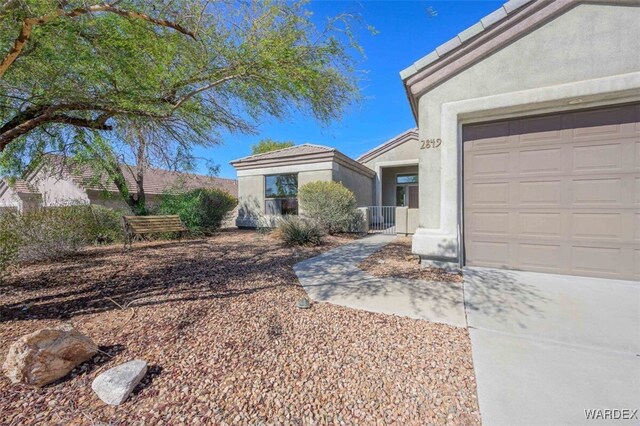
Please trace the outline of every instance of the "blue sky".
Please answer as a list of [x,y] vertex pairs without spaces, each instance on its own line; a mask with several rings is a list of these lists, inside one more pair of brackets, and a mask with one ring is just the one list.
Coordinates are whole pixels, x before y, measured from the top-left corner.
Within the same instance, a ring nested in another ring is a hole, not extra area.
[[[368,71],[361,86],[365,101],[348,111],[341,121],[323,127],[308,116],[292,116],[283,121],[266,121],[259,126],[259,135],[225,135],[225,144],[214,148],[197,150],[196,155],[207,159],[220,166],[220,177],[236,178],[235,169],[229,165],[230,161],[250,154],[250,146],[263,138],[271,138],[277,140],[292,140],[298,144],[307,142],[335,147],[345,154],[355,157],[415,125],[399,75],[400,71],[502,5],[501,1],[366,1],[312,1],[309,7],[318,23],[324,22],[326,18],[345,11],[359,13],[367,24],[373,25],[379,33],[373,36],[363,30],[360,39],[366,55],[359,68]],[[200,172],[206,172],[204,163]],[[428,12],[435,9],[436,16]]]

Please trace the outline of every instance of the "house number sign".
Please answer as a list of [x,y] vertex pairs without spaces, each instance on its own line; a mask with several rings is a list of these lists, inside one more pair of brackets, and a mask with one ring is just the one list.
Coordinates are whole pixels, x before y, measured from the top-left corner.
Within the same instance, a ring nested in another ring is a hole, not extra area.
[[438,139],[428,139],[420,141],[420,149],[436,149],[440,147],[441,145],[442,141],[439,137]]

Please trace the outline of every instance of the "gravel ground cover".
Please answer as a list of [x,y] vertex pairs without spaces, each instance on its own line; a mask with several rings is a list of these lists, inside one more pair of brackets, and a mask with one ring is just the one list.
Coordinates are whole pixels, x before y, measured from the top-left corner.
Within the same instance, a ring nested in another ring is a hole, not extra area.
[[419,258],[411,253],[411,237],[399,237],[391,243],[383,247],[372,255],[357,265],[361,269],[375,276],[382,277],[395,277],[431,281],[462,282],[464,276],[460,273],[452,273],[439,268],[430,268],[422,267],[419,263]]
[[[225,232],[202,241],[137,243],[130,253],[118,247],[96,248],[62,262],[27,266],[12,275],[0,289],[0,362],[4,361],[8,345],[19,336],[46,326],[69,322],[94,339],[103,352],[59,382],[38,390],[12,385],[3,375],[0,379],[0,423],[11,425],[43,424],[52,425],[127,425],[146,424],[232,425],[401,424],[480,424],[469,336],[466,330],[417,320],[359,311],[327,304],[316,304],[304,311],[293,306],[304,293],[292,270],[293,263],[345,242],[345,238],[332,238],[321,248],[289,248],[264,235],[246,231]],[[149,373],[128,401],[117,407],[105,406],[90,389],[91,381],[102,371],[138,357],[150,363]]]

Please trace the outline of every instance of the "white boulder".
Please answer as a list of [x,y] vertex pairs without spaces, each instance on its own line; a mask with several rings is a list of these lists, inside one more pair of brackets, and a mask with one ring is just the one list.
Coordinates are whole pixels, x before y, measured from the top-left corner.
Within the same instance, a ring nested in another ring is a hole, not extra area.
[[125,401],[136,386],[140,382],[147,372],[147,363],[142,360],[134,360],[120,365],[106,371],[101,374],[93,381],[92,386],[93,390],[104,403],[111,405],[118,405]]

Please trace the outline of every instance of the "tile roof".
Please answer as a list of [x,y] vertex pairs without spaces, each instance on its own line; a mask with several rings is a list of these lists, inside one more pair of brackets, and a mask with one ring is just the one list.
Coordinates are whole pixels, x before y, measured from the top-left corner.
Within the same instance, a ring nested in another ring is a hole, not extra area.
[[37,188],[35,188],[28,183],[27,181],[23,180],[17,180],[12,184],[8,184],[13,190],[14,191],[18,193],[29,194],[37,194],[38,192]]
[[457,48],[470,39],[481,33],[490,27],[503,20],[517,10],[529,3],[536,0],[510,0],[501,7],[483,18],[477,23],[463,31],[453,38],[444,43],[428,54],[400,72],[401,79],[405,80],[422,70]]
[[306,143],[305,144],[297,145],[270,152],[248,156],[232,161],[231,164],[247,161],[253,161],[297,156],[301,155],[310,154],[322,153],[336,151],[336,148]]
[[[149,195],[158,195],[167,190],[177,187],[188,189],[203,188],[217,188],[228,192],[237,197],[237,180],[227,179],[202,175],[149,168],[145,172],[143,185],[145,193]],[[70,158],[52,155],[47,158],[46,166],[51,173],[68,175],[79,185],[88,190],[99,190],[111,192],[119,192],[114,183],[105,176],[101,176],[88,166],[75,166]],[[136,191],[136,181],[134,177],[137,172],[137,167],[124,165],[123,172],[129,191]]]

